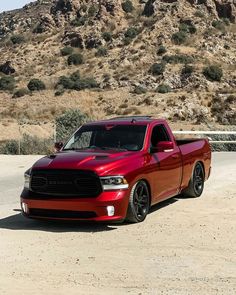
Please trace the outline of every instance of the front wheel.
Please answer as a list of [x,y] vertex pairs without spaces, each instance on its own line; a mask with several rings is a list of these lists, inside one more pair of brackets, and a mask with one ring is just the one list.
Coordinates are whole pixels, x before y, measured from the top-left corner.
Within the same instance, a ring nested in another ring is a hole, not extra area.
[[133,187],[131,191],[130,196],[128,208],[127,212],[126,221],[134,223],[143,222],[146,217],[149,211],[150,203],[150,195],[148,187],[145,181],[141,180],[136,183]]
[[195,166],[188,186],[182,193],[183,196],[186,197],[192,197],[197,198],[195,197],[200,197],[203,191],[204,187],[204,178],[205,176],[204,169],[201,163],[197,162]]

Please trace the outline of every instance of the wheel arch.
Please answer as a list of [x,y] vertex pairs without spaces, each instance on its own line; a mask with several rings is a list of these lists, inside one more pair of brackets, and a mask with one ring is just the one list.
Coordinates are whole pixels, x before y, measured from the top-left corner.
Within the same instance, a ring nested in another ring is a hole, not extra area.
[[149,206],[151,207],[152,201],[152,195],[151,186],[149,182],[146,178],[142,178],[140,179],[136,182],[140,181],[144,181],[146,183],[149,193],[150,198],[150,202]]

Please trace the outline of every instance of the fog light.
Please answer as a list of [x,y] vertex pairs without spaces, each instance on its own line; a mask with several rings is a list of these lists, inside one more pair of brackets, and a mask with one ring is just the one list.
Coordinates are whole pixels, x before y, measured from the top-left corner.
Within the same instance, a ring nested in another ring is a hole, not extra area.
[[24,213],[28,213],[28,205],[26,203],[22,203],[22,209]]
[[114,206],[107,206],[107,212],[108,216],[114,216],[115,210]]

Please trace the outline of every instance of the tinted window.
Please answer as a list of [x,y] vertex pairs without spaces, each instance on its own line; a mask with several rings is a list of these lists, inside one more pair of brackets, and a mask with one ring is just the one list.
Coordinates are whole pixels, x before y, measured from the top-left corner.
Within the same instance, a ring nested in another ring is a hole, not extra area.
[[151,139],[151,144],[152,146],[156,146],[159,142],[164,141],[170,141],[170,138],[166,129],[164,125],[160,124],[162,125],[158,125],[153,128]]
[[82,126],[69,141],[65,147],[65,149],[84,149],[88,148],[115,149],[121,149],[128,150],[137,151],[142,149],[146,130],[146,125],[98,125]]

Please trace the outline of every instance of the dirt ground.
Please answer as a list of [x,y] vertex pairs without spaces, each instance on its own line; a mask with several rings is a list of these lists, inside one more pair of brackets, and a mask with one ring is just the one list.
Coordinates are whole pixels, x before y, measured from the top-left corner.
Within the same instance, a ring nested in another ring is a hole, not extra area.
[[154,207],[145,222],[139,224],[111,225],[94,224],[42,222],[24,219],[19,212],[19,196],[23,179],[23,173],[37,157],[33,156],[19,157],[0,156],[0,291],[0,295],[29,294],[35,295],[42,294],[92,294],[97,295],[112,294],[131,294],[142,295],[146,294],[191,295],[199,294],[210,295],[217,294],[232,295],[236,294],[236,163],[236,153],[215,153],[213,157],[213,168],[211,178],[205,185],[205,191],[202,197],[198,199],[189,199],[173,198]]

